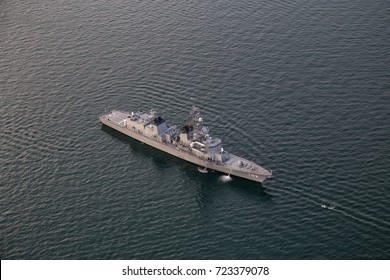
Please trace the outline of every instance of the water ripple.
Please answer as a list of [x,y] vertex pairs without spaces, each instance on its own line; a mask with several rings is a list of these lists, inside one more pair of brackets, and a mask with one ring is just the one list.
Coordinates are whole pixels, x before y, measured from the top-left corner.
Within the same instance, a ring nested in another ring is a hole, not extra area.
[[[128,1],[52,1],[41,0],[33,2],[1,1],[0,6],[0,53],[0,111],[1,115],[0,138],[0,254],[3,259],[388,259],[390,229],[388,200],[390,139],[389,50],[386,38],[388,22],[386,4],[360,1],[289,1],[263,2],[251,0],[239,1],[133,1],[130,6]],[[204,120],[213,136],[222,138],[228,151],[253,160],[273,170],[275,176],[261,185],[236,178],[223,183],[218,173],[200,174],[194,166],[128,138],[100,124],[97,118],[105,109],[146,110],[152,108],[162,113],[170,124],[184,124],[193,101],[200,106]]]

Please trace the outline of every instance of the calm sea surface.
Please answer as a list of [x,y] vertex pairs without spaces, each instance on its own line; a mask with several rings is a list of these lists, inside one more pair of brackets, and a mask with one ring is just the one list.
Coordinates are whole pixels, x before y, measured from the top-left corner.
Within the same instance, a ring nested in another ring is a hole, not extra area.
[[[5,259],[390,259],[390,2],[354,0],[295,0],[290,1],[232,0],[176,1],[30,0],[22,1],[0,0],[0,258]],[[162,113],[170,124],[183,124],[192,103],[195,99],[212,134],[223,139],[225,149],[252,160],[274,172],[274,177],[262,185],[236,178],[228,182],[221,181],[221,173],[202,174],[192,165],[128,138],[100,124],[97,117],[106,109],[145,110],[152,108]],[[321,204],[333,207],[327,210]]]

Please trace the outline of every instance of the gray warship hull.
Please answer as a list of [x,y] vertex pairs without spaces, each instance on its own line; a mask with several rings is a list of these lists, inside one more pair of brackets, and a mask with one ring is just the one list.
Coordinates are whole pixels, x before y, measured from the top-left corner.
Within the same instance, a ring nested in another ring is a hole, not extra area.
[[[138,131],[134,129],[130,129],[125,123],[125,118],[131,113],[118,111],[112,111],[114,112],[100,116],[99,118],[102,123],[107,126],[132,138],[150,146],[194,164],[205,168],[221,172],[227,174],[258,182],[262,182],[271,176],[272,172],[268,171],[252,162],[238,156],[229,153],[229,159],[224,162],[215,161],[204,159],[193,153],[191,148],[180,145],[159,141],[154,137],[147,137],[142,131]],[[242,162],[250,162],[250,167],[246,168],[238,165]]]

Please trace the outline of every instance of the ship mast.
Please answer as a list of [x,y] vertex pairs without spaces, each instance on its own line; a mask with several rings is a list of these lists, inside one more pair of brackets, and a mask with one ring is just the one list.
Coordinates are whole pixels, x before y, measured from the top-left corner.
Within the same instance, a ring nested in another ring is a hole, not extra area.
[[203,120],[201,116],[199,108],[194,105],[193,105],[190,113],[191,119],[192,117],[191,123],[194,129],[193,136],[194,139],[200,139],[207,135],[208,131],[208,129],[207,128],[203,126]]

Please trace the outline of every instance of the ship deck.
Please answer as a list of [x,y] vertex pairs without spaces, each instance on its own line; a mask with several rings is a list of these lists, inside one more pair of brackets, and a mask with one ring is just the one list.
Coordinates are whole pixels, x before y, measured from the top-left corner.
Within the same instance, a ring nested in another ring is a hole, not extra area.
[[[229,154],[229,158],[228,160],[224,162],[224,165],[231,168],[231,169],[245,171],[253,173],[255,173],[266,176],[271,176],[272,174],[273,173],[252,162],[240,157],[233,154]],[[242,162],[242,165],[240,165],[240,162]]]
[[111,113],[103,115],[102,117],[106,117],[108,120],[116,125],[123,127],[126,127],[125,123],[125,119],[130,115],[128,112],[116,111],[112,111]]

